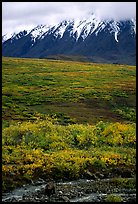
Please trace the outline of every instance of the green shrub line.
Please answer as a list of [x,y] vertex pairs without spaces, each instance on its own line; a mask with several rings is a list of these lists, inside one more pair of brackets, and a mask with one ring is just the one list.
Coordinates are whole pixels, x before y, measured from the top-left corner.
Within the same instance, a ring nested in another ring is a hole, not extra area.
[[105,123],[101,121],[95,125],[73,124],[67,126],[59,125],[57,120],[47,116],[46,120],[38,119],[32,123],[32,121],[26,122],[19,122],[3,129],[2,136],[2,163],[3,191],[6,191],[7,189],[21,185],[26,182],[31,182],[32,180],[36,180],[40,177],[46,179],[52,178],[57,179],[68,179],[72,180],[75,179],[91,177],[98,173],[102,173],[106,178],[111,173],[112,175],[126,177],[131,177],[135,175],[136,158],[136,143],[135,124],[111,123]]

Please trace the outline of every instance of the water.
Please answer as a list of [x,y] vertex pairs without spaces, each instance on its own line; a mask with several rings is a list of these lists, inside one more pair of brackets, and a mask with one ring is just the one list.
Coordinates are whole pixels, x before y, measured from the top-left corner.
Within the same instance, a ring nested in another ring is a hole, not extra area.
[[[124,202],[136,202],[136,189],[129,189],[121,188],[123,189],[116,188],[112,189],[114,188],[108,184],[110,184],[110,179],[101,179],[98,181],[83,179],[81,179],[76,181],[62,182],[57,182],[56,185],[56,194],[51,196],[51,202],[103,202],[107,195],[110,194],[121,196]],[[18,188],[8,193],[4,193],[2,196],[2,202],[48,202],[48,199],[44,192],[44,190],[46,183],[44,180],[40,179],[37,183],[31,185],[27,185],[20,188]]]

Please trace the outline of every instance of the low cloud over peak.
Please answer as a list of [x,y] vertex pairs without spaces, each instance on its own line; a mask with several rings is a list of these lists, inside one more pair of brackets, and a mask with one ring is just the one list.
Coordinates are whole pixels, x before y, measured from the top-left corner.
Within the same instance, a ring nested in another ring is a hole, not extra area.
[[30,29],[40,24],[49,25],[53,25],[58,23],[63,20],[67,19],[80,19],[86,17],[91,13],[95,13],[96,16],[102,20],[103,19],[110,19],[121,20],[133,18],[136,18],[136,2],[2,2],[2,34],[10,33],[13,32],[17,32],[24,29]]

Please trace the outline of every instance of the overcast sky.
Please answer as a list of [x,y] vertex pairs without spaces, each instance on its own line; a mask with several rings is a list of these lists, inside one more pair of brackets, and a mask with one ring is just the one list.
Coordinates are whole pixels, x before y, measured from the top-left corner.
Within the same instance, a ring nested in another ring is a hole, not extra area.
[[21,31],[25,29],[31,29],[38,25],[42,24],[45,25],[54,25],[58,23],[62,20],[67,19],[79,18],[80,19],[87,16],[90,13],[94,12],[99,18],[104,19],[108,18],[109,19],[121,20],[125,19],[136,18],[136,2],[2,2],[2,35],[9,33],[17,32]]

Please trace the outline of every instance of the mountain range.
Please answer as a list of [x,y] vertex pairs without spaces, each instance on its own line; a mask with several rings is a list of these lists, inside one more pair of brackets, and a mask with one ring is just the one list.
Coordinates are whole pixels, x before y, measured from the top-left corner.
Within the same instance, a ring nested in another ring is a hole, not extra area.
[[112,63],[136,65],[136,19],[123,20],[119,21],[111,20],[102,20],[97,17],[93,14],[88,17],[80,20],[64,20],[60,22],[54,26],[40,25],[30,30],[25,30],[18,33],[7,34],[2,37],[2,55],[9,57],[36,58],[66,59],[85,61],[89,61],[103,63]]

